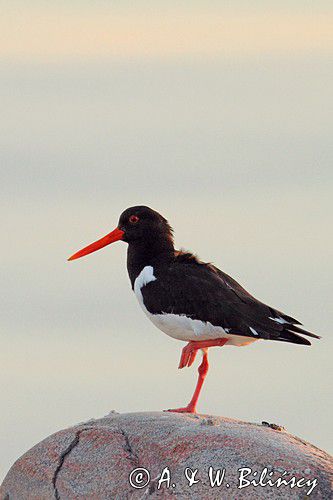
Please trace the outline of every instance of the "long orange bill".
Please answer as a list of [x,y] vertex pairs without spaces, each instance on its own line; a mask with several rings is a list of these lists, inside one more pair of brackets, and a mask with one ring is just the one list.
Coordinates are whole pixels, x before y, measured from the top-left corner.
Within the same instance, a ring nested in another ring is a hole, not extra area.
[[125,232],[118,228],[117,228],[102,238],[80,250],[67,259],[69,261],[74,260],[89,254],[98,250],[116,241],[121,240]]

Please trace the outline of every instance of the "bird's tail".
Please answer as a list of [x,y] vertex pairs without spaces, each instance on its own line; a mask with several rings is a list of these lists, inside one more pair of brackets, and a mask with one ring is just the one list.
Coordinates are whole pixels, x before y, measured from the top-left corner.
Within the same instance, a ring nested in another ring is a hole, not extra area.
[[315,334],[297,326],[292,324],[286,324],[284,329],[280,333],[279,337],[276,340],[294,343],[296,344],[311,345],[310,341],[302,336],[300,335],[305,335],[313,338],[320,339],[321,337]]
[[314,338],[320,339],[321,337],[300,327],[299,325],[303,325],[299,321],[294,318],[272,308],[271,309],[272,314],[276,322],[282,322],[283,319],[283,328],[279,336],[276,340],[306,345],[311,345],[311,341],[301,336],[303,335]]

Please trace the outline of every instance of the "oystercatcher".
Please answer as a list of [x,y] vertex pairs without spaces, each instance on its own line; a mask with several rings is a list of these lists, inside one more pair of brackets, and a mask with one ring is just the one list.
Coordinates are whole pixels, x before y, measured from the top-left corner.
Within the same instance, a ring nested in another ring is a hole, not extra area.
[[199,395],[209,367],[207,352],[209,347],[226,345],[243,346],[262,339],[310,345],[310,341],[300,335],[316,338],[320,337],[301,328],[301,323],[293,318],[257,300],[232,278],[210,263],[203,262],[190,252],[174,250],[173,231],[166,219],[157,212],[146,206],[136,206],[127,209],[121,214],[117,228],[110,233],[71,256],[68,260],[74,260],[100,249],[109,244],[118,240],[128,243],[127,268],[132,287],[142,309],[155,326],[174,339],[188,342],[182,351],[179,368],[189,367],[193,364],[198,350],[202,350],[203,358],[198,370],[199,376],[193,397],[187,406],[167,411],[195,413]]

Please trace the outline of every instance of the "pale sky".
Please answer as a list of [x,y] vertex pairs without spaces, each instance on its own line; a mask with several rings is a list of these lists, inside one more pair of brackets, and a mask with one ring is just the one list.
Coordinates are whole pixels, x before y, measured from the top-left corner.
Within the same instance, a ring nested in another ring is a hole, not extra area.
[[108,2],[81,3],[75,2],[28,2],[14,2],[6,3],[1,12],[0,27],[0,57],[23,60],[60,60],[68,58],[100,58],[104,57],[127,58],[202,56],[210,58],[223,55],[234,56],[265,53],[280,53],[329,52],[333,46],[332,26],[333,18],[333,8],[329,9],[325,3],[316,2],[317,8],[309,7],[310,2],[304,2],[291,10],[284,5],[276,2],[259,4],[253,8],[253,2],[243,6],[227,2],[222,6],[216,2],[195,2],[190,8],[188,3],[164,2],[122,2],[112,9]]
[[283,425],[291,432],[330,452],[333,448],[331,428],[331,327],[333,319],[331,300],[332,268],[331,202],[332,196],[332,2],[241,2],[191,2],[139,2],[121,2],[122,8],[110,7],[110,2],[10,2],[0,2],[0,141],[1,181],[0,214],[3,239],[0,268],[2,283],[0,374],[3,384],[0,421],[0,475],[4,475],[16,457],[56,430],[111,411],[157,410],[187,403],[198,375],[195,368],[177,371],[182,344],[167,337],[145,319],[131,290],[126,272],[126,245],[121,243],[71,264],[65,259],[78,249],[114,228],[123,209],[136,204],[147,204],[167,217],[175,230],[177,246],[193,250],[234,277],[261,300],[301,320],[307,328],[324,337],[310,348],[263,341],[245,348],[210,349],[211,366],[199,404],[198,411],[258,422],[265,420]]

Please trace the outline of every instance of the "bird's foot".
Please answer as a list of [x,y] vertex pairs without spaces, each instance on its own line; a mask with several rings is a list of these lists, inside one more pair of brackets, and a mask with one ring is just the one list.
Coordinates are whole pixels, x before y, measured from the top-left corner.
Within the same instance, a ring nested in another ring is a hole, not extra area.
[[196,357],[197,351],[201,349],[206,349],[210,347],[217,346],[221,347],[226,343],[228,339],[224,338],[215,339],[200,341],[191,341],[183,348],[180,361],[178,368],[181,369],[185,367],[190,367],[193,363]]
[[196,413],[196,410],[194,405],[190,405],[190,404],[185,407],[184,407],[173,409],[163,410],[167,412],[185,413]]
[[178,368],[181,369],[185,367],[190,367],[193,363],[196,357],[197,352],[199,348],[195,346],[194,342],[190,341],[182,350],[182,352],[180,362]]

